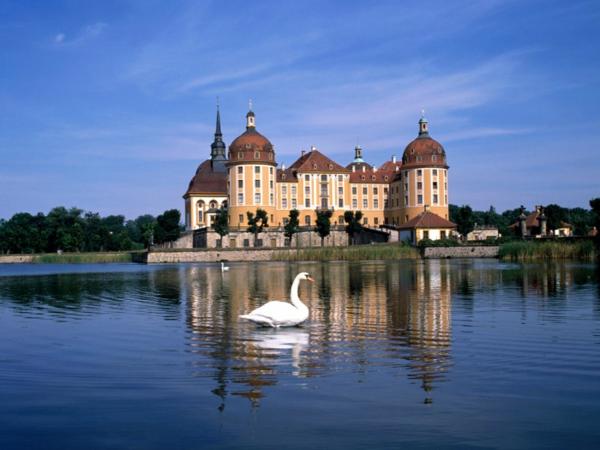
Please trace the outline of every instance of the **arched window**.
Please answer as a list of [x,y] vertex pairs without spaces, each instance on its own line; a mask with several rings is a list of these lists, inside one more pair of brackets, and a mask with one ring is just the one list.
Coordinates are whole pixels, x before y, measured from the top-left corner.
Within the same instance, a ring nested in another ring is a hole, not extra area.
[[221,206],[223,209],[227,209],[228,208],[228,204],[227,200],[224,200],[221,205]]
[[212,200],[209,204],[209,208],[212,209],[216,209],[218,204],[215,200]]

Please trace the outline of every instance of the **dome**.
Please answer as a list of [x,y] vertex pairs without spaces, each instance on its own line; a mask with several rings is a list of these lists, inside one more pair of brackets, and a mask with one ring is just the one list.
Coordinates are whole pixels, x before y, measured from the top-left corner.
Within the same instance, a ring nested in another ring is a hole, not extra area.
[[406,146],[403,154],[402,163],[402,168],[419,167],[442,167],[447,168],[446,155],[444,148],[439,142],[429,137],[418,137]]
[[275,164],[275,159],[274,148],[270,141],[256,130],[254,123],[254,113],[250,110],[247,115],[247,124],[246,131],[235,139],[229,146],[229,159],[230,163],[241,162],[265,162]]

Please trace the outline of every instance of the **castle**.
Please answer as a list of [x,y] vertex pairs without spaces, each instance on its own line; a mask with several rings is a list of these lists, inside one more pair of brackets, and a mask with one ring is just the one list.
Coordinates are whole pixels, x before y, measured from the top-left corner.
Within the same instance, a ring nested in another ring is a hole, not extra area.
[[406,146],[401,161],[393,157],[377,168],[364,161],[361,146],[356,146],[353,160],[344,167],[326,156],[313,146],[310,151],[302,151],[300,157],[288,167],[278,164],[273,144],[257,130],[255,113],[250,109],[246,115],[246,131],[232,141],[227,153],[221,130],[220,112],[217,108],[216,128],[211,149],[211,157],[200,164],[184,195],[186,230],[191,231],[210,226],[220,208],[227,208],[230,228],[241,230],[247,227],[247,212],[255,213],[258,208],[265,210],[269,219],[269,227],[280,227],[286,224],[290,210],[297,209],[301,226],[315,226],[317,209],[332,209],[332,225],[344,225],[344,211],[362,211],[364,227],[375,228],[385,225],[387,229],[407,230],[428,229],[419,236],[414,235],[414,242],[421,238],[440,239],[448,236],[455,225],[448,220],[448,167],[444,147],[429,135],[428,122],[423,115],[420,119],[418,136]]

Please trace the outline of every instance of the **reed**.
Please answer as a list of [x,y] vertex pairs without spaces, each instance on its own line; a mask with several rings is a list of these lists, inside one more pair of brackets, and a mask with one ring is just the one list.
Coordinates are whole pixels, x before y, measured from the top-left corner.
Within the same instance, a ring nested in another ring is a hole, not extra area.
[[592,241],[588,240],[573,242],[565,242],[545,241],[541,242],[535,241],[515,241],[502,244],[499,249],[499,258],[503,260],[518,261],[553,260],[567,259],[589,261],[593,260],[596,256],[596,250]]
[[127,263],[132,262],[132,252],[87,252],[85,253],[74,253],[52,254],[43,254],[34,256],[33,261],[35,263],[71,264],[108,263]]
[[412,247],[400,244],[396,245],[384,244],[379,245],[361,245],[346,247],[317,247],[300,249],[296,250],[276,252],[273,257],[274,260],[283,261],[339,261],[344,260],[349,261],[374,260],[420,259],[419,251]]

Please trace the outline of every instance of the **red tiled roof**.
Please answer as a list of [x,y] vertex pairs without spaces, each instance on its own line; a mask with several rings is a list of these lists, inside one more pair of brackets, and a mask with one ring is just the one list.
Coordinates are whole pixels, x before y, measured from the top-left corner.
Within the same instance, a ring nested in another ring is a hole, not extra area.
[[218,194],[227,195],[227,172],[216,172],[212,170],[211,160],[206,160],[199,165],[195,174],[190,182],[187,190],[183,197],[185,198],[192,194]]
[[316,150],[312,150],[306,153],[296,160],[289,168],[290,170],[294,170],[301,173],[314,172],[337,173],[348,173],[349,171],[345,168]]
[[397,161],[395,162],[391,160],[387,160],[389,161],[384,162],[380,168],[378,170],[390,172],[395,172],[399,171],[402,166],[402,162],[401,161]]
[[346,169],[351,170],[354,168],[355,171],[362,171],[362,167],[365,167],[365,170],[372,170],[373,166],[366,162],[352,162],[346,166]]
[[284,169],[286,170],[281,169],[277,169],[276,180],[279,182],[298,182],[298,179],[296,171],[292,169],[288,168]]
[[389,184],[393,179],[395,174],[392,172],[377,170],[378,171],[368,170],[363,171],[357,171],[350,173],[350,183],[378,183]]
[[458,226],[452,222],[441,217],[435,214],[430,211],[424,211],[417,216],[407,222],[397,227],[400,229],[433,228],[455,228]]
[[242,134],[235,139],[229,146],[229,163],[244,162],[267,162],[275,164],[275,156],[273,146],[269,140],[261,134],[257,132],[254,127],[250,127]]

